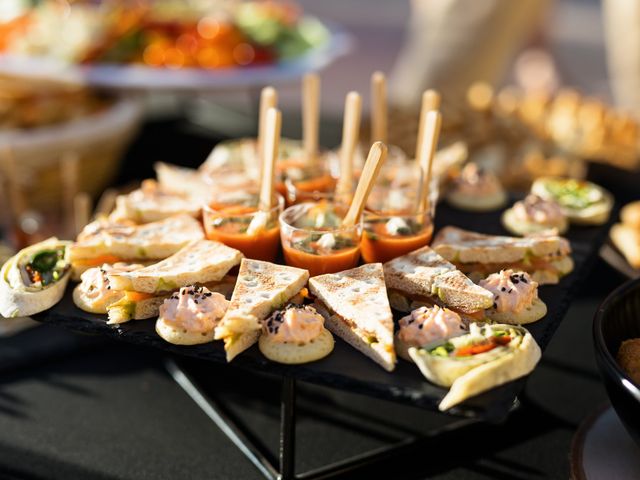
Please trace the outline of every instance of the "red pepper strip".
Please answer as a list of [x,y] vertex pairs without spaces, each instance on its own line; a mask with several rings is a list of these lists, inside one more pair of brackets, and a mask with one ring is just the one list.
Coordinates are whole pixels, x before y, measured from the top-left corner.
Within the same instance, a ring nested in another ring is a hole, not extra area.
[[489,342],[481,344],[465,346],[460,348],[455,351],[455,356],[458,357],[469,356],[478,354],[486,352],[492,350],[498,346],[507,345],[511,340],[511,336],[502,336],[500,337],[492,337]]
[[496,348],[497,345],[494,343],[484,343],[486,344],[471,345],[460,348],[456,350],[455,355],[457,357],[469,356],[478,354],[486,352]]

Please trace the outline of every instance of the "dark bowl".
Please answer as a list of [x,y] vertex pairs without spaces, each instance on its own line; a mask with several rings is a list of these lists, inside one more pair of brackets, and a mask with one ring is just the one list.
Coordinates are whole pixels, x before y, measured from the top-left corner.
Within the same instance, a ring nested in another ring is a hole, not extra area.
[[621,344],[624,340],[640,337],[640,278],[628,282],[619,287],[610,294],[598,309],[594,317],[593,330],[594,344],[597,363],[612,405],[628,431],[640,447],[640,387],[634,384],[629,377],[618,364],[615,358]]

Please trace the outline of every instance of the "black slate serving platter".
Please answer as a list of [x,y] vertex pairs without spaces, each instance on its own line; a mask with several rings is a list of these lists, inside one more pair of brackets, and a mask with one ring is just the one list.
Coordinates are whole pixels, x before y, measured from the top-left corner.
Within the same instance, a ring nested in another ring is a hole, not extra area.
[[[425,380],[413,364],[400,360],[395,371],[389,374],[372,361],[336,337],[335,351],[326,358],[314,363],[296,366],[287,366],[274,363],[263,358],[256,345],[233,360],[229,368],[237,368],[239,377],[245,369],[277,375],[287,375],[300,380],[419,407],[434,410],[446,393],[445,389],[436,386]],[[37,320],[86,333],[105,335],[112,338],[144,346],[159,348],[165,352],[193,357],[206,361],[225,363],[223,344],[219,342],[196,346],[175,346],[164,341],[154,332],[154,320],[132,321],[116,328],[105,325],[105,316],[85,313],[74,306],[70,287],[63,300],[53,308],[34,317]],[[547,346],[569,307],[572,298],[594,262],[608,230],[608,225],[598,227],[572,227],[567,236],[571,242],[575,269],[557,285],[540,287],[539,295],[548,307],[547,317],[527,327],[543,350]],[[480,418],[489,421],[501,421],[517,403],[517,396],[523,388],[525,379],[520,379],[477,396],[451,410],[451,414]],[[507,234],[500,222],[500,212],[484,213],[461,212],[441,203],[437,211],[436,228],[451,225],[490,234]]]

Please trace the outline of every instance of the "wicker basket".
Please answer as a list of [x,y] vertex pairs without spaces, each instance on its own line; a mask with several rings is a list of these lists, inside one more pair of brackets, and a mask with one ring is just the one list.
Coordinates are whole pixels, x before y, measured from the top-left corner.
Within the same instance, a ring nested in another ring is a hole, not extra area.
[[80,157],[78,177],[78,189],[95,196],[113,181],[118,170],[122,154],[137,131],[142,115],[142,103],[134,98],[122,97],[104,111],[62,124],[42,127],[29,130],[8,130],[0,131],[0,149],[11,148],[17,168],[16,176],[28,200],[29,207],[46,212],[56,210],[62,199],[62,188],[60,160],[65,153],[74,152]]

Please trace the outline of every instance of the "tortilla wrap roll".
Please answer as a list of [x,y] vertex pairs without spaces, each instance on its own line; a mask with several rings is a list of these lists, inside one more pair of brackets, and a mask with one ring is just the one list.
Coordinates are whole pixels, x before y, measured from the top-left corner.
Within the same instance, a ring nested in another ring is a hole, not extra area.
[[68,247],[73,243],[68,241],[62,241],[52,236],[52,238],[26,248],[22,250],[12,257],[5,263],[0,271],[0,314],[5,317],[10,318],[32,315],[43,311],[58,303],[64,294],[66,286],[70,277],[70,264],[68,260]]
[[475,395],[529,374],[535,367],[541,356],[541,350],[531,335],[525,328],[513,325],[472,323],[468,334],[453,338],[420,348],[409,348],[409,354],[426,378],[435,384],[451,388],[438,407],[442,412]]

